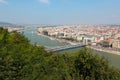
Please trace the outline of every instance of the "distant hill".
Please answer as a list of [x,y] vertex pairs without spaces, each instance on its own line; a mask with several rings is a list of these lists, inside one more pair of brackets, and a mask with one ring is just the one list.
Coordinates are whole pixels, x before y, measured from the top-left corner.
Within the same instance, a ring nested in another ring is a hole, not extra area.
[[2,22],[0,22],[0,25],[14,25],[12,23]]
[[0,22],[0,26],[7,27],[24,27],[16,24],[15,24],[7,22]]

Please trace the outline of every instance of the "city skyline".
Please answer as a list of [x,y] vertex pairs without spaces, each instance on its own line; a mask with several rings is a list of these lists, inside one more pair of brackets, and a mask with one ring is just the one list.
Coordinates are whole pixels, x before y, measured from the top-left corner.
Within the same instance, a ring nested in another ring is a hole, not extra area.
[[21,24],[120,24],[120,4],[119,6],[120,1],[118,0],[99,0],[101,1],[95,0],[16,0],[0,0],[0,21],[10,22],[12,23]]

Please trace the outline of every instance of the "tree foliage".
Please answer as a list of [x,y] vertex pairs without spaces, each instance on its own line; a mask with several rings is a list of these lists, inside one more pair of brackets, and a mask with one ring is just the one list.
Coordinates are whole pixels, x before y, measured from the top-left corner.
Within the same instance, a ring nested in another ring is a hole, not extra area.
[[44,48],[45,47],[39,47],[35,45],[32,45],[30,44],[28,39],[24,37],[24,35],[17,32],[13,32],[9,33],[7,30],[7,29],[0,28],[0,80],[119,80],[120,78],[120,70],[114,68],[109,66],[109,64],[107,60],[96,55],[92,55],[90,51],[87,49],[83,49],[78,52],[73,53],[78,55],[72,56],[69,54],[51,53],[46,52]]

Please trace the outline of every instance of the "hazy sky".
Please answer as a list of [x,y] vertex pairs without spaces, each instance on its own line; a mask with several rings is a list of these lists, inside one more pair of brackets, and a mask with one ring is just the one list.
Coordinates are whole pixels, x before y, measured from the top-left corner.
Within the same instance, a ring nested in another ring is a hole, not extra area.
[[15,23],[36,24],[120,24],[120,0],[0,0],[0,21],[10,22]]

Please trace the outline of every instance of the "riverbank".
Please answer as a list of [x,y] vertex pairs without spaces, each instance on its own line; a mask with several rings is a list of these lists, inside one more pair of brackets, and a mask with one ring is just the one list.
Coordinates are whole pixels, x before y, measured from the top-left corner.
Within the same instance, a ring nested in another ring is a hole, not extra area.
[[48,36],[41,34],[38,32],[38,35],[45,37],[46,37],[52,40],[56,40],[63,43],[67,43],[71,45],[76,45],[80,43],[78,43],[72,42],[64,39],[60,39],[53,37]]
[[120,52],[111,50],[110,49],[100,48],[99,48],[95,46],[87,46],[88,48],[93,49],[99,51],[106,52],[112,54],[119,55],[120,57]]

